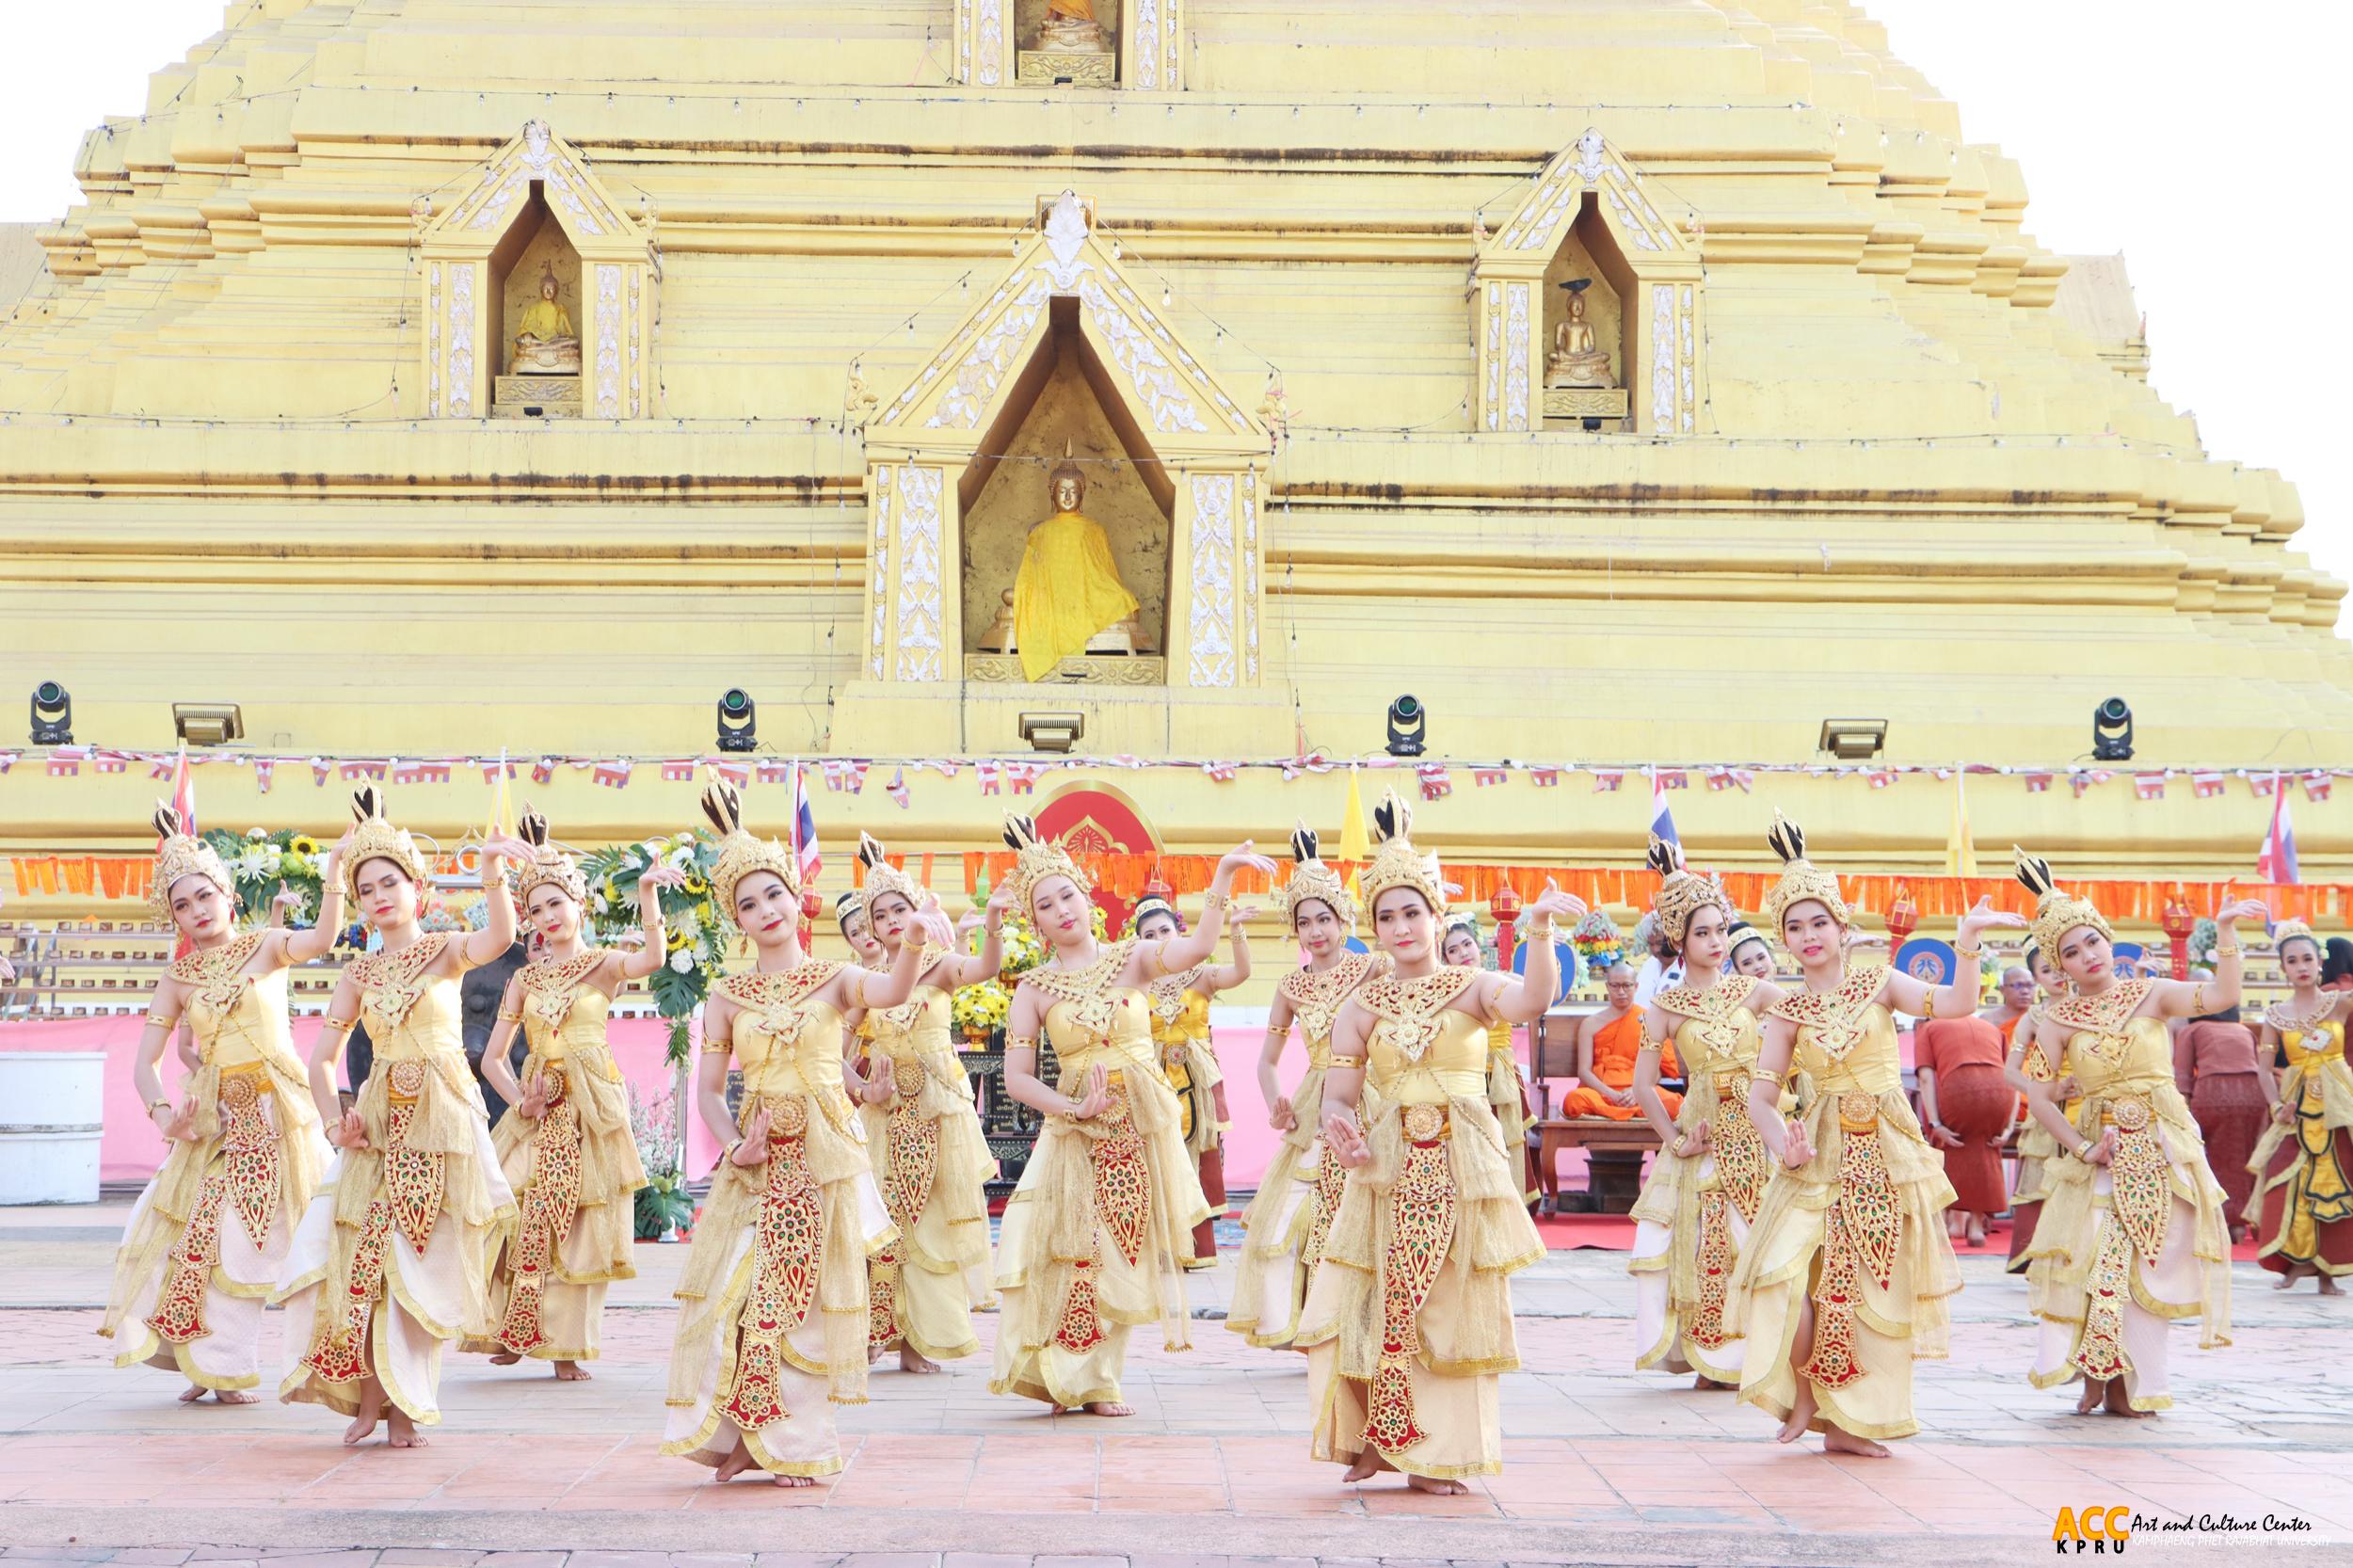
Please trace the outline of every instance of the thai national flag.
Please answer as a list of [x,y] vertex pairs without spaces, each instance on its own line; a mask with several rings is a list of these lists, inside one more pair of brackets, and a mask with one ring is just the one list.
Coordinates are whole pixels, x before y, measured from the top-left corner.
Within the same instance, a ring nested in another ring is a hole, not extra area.
[[801,767],[795,762],[792,770],[792,846],[800,869],[801,885],[804,889],[813,889],[817,885],[823,863],[817,830]]
[[2275,776],[2273,792],[2274,809],[2268,831],[2258,856],[2257,875],[2264,883],[2293,884],[2300,882],[2296,844],[2288,805],[2288,792]]
[[191,837],[200,836],[194,800],[192,774],[184,740],[180,746],[173,769],[171,804],[179,818],[183,834]]
[[1655,768],[1649,771],[1653,787],[1653,813],[1650,825],[1651,833],[1669,842],[1679,844],[1679,838],[1667,802],[1664,779],[1658,771]]

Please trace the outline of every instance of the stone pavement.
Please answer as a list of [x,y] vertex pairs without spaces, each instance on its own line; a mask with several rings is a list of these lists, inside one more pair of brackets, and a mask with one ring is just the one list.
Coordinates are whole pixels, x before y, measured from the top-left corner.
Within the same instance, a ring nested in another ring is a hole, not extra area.
[[[753,1482],[715,1486],[705,1470],[658,1455],[671,1288],[685,1248],[640,1246],[638,1279],[615,1287],[595,1382],[559,1386],[542,1371],[453,1355],[443,1383],[445,1419],[422,1452],[339,1446],[340,1422],[308,1406],[180,1407],[168,1374],[112,1368],[95,1329],[124,1204],[0,1212],[0,1538],[9,1557],[159,1565],[268,1558],[273,1568],[1020,1568],[1398,1562],[1877,1563],[2000,1561],[2048,1551],[2058,1509],[2122,1506],[2139,1515],[2135,1561],[2219,1561],[2253,1544],[2277,1563],[2345,1560],[2353,1533],[2353,1381],[2340,1377],[2353,1300],[2274,1294],[2259,1270],[2237,1270],[2235,1345],[2200,1353],[2190,1330],[2176,1331],[2174,1411],[2150,1421],[2073,1416],[2065,1391],[2036,1392],[2023,1378],[2033,1345],[2023,1284],[1965,1253],[1951,1360],[1923,1367],[1916,1400],[1926,1431],[1885,1462],[1835,1458],[1774,1446],[1766,1416],[1673,1378],[1631,1372],[1630,1292],[1618,1254],[1560,1253],[1518,1280],[1524,1372],[1503,1380],[1508,1468],[1458,1500],[1418,1497],[1390,1482],[1353,1488],[1305,1457],[1305,1368],[1295,1357],[1249,1350],[1203,1317],[1191,1352],[1170,1352],[1143,1332],[1131,1359],[1132,1420],[1051,1416],[986,1394],[986,1353],[934,1378],[878,1373],[870,1404],[840,1413],[851,1464],[834,1484],[794,1493]],[[2258,1527],[2244,1534],[2154,1528],[2225,1515]],[[1193,1281],[1203,1312],[1225,1296],[1225,1270]],[[264,1353],[274,1365],[279,1315],[271,1315]]]

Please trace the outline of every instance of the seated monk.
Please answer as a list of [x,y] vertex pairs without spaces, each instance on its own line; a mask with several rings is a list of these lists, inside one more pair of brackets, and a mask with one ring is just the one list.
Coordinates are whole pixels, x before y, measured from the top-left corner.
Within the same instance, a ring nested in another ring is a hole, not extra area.
[[[1577,1040],[1578,1087],[1564,1096],[1560,1113],[1563,1118],[1602,1117],[1617,1121],[1638,1120],[1642,1114],[1632,1092],[1635,1062],[1644,1043],[1643,1010],[1636,1004],[1637,972],[1623,961],[1609,971],[1605,979],[1607,1004],[1581,1021]],[[1661,1078],[1681,1078],[1682,1072],[1670,1041],[1662,1047],[1659,1068]],[[1670,1118],[1679,1114],[1683,1096],[1662,1088],[1658,1093]]]

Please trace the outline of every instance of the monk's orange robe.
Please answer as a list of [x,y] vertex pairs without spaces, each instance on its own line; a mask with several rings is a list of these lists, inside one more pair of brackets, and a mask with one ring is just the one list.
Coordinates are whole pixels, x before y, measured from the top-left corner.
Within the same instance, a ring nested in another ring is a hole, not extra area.
[[[1637,1009],[1595,1032],[1591,1050],[1595,1077],[1613,1089],[1629,1090],[1632,1086],[1636,1059],[1643,1044],[1643,1016]],[[1581,1084],[1562,1100],[1561,1114],[1564,1119],[1587,1116],[1624,1121],[1639,1118],[1642,1113],[1638,1105],[1618,1106],[1606,1099],[1596,1088]],[[1671,1041],[1662,1044],[1659,1071],[1663,1077],[1681,1076]],[[1679,1114],[1683,1096],[1662,1088],[1659,1095],[1670,1117]]]

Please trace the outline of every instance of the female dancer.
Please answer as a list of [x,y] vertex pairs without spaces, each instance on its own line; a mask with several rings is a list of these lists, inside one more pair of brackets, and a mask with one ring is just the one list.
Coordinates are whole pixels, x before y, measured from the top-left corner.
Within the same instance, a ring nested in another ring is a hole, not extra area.
[[1753,979],[1771,981],[1775,978],[1775,968],[1769,947],[1764,936],[1746,920],[1736,919],[1729,929],[1729,953],[1727,968]]
[[[1225,1212],[1227,1198],[1223,1173],[1222,1135],[1230,1126],[1222,1072],[1215,1054],[1209,1014],[1211,998],[1248,980],[1252,969],[1246,926],[1258,911],[1241,905],[1227,914],[1233,961],[1224,967],[1203,962],[1181,973],[1164,976],[1147,985],[1153,1040],[1160,1052],[1161,1073],[1179,1099],[1181,1135],[1194,1159],[1203,1193],[1212,1211],[1193,1231],[1192,1269],[1211,1270],[1216,1264],[1215,1218]],[[1148,895],[1137,904],[1130,920],[1131,937],[1152,943],[1185,934],[1185,922],[1166,899]]]
[[[2025,1119],[2017,1134],[2017,1160],[2011,1197],[2011,1231],[2006,1272],[2024,1273],[2044,1195],[2044,1164],[2058,1153],[2058,1144],[2031,1112],[2032,1083],[2057,1081],[2059,1077],[2039,1045],[2040,1023],[2046,1005],[2067,992],[2067,981],[2039,946],[2029,941],[2025,951],[2025,964],[2037,985],[2037,999],[2010,1028],[2010,1047],[2004,1064],[2004,1080],[2027,1101]],[[2080,1103],[2072,1079],[2058,1086],[2068,1117],[2072,1120]]]
[[[1736,1265],[1722,1316],[1728,1332],[1746,1335],[1738,1399],[1784,1417],[1777,1440],[1790,1443],[1811,1429],[1825,1432],[1825,1450],[1885,1457],[1881,1440],[1914,1432],[1912,1362],[1946,1354],[1949,1297],[1961,1285],[1943,1213],[1954,1194],[1904,1096],[1892,1008],[1926,1017],[1961,1016],[1976,1007],[1978,938],[1989,926],[2025,924],[1982,901],[1960,921],[1956,941],[1961,971],[1952,984],[1933,988],[1884,967],[1849,964],[1850,918],[1833,875],[1804,859],[1804,835],[1777,812],[1768,839],[1786,868],[1766,898],[1765,912],[1802,971],[1803,988],[1769,1007],[1747,1109],[1778,1165]],[[1813,1086],[1800,1119],[1785,1123],[1779,1106],[1783,1080],[1794,1063]]]
[[1340,1008],[1321,1114],[1329,1155],[1349,1170],[1312,1284],[1297,1341],[1308,1348],[1312,1457],[1348,1464],[1348,1483],[1385,1469],[1402,1472],[1415,1491],[1461,1495],[1463,1477],[1501,1471],[1498,1373],[1518,1367],[1508,1276],[1543,1257],[1543,1246],[1522,1200],[1516,1149],[1507,1148],[1486,1096],[1489,1024],[1531,1022],[1550,1005],[1559,986],[1553,920],[1584,914],[1583,904],[1549,886],[1527,905],[1530,950],[1524,978],[1441,965],[1438,947],[1448,894],[1440,862],[1409,842],[1410,813],[1392,792],[1375,812],[1376,853],[1361,880],[1393,970],[1363,984]]
[[[1284,1136],[1242,1219],[1246,1238],[1238,1259],[1234,1296],[1225,1325],[1257,1347],[1303,1349],[1295,1340],[1312,1273],[1345,1179],[1345,1167],[1327,1159],[1320,1128],[1323,1086],[1331,1062],[1331,1032],[1342,1003],[1369,976],[1386,970],[1387,958],[1349,950],[1358,919],[1357,903],[1341,877],[1319,858],[1319,838],[1302,823],[1291,837],[1294,870],[1276,898],[1307,961],[1278,983],[1257,1070],[1271,1127]],[[1276,1068],[1294,1022],[1307,1048],[1308,1063],[1290,1096],[1281,1093]]]
[[2224,1193],[2208,1168],[2197,1126],[2174,1081],[2166,1017],[2187,1017],[2236,1002],[2242,981],[2235,922],[2263,914],[2259,902],[2233,902],[2214,917],[2224,935],[2212,982],[2119,980],[2110,954],[2110,926],[2094,904],[2059,894],[2045,862],[2017,851],[2017,877],[2039,898],[2032,940],[2064,972],[2074,992],[2047,1007],[2036,1033],[2043,1055],[2081,1087],[2082,1110],[2071,1123],[2051,1083],[2036,1081],[2028,1089],[2033,1112],[2061,1151],[2044,1163],[2045,1197],[2028,1256],[2029,1304],[2043,1324],[2032,1382],[2044,1388],[2082,1377],[2078,1415],[2105,1404],[2112,1416],[2145,1414],[2168,1407],[2166,1331],[2169,1319],[2201,1317],[2201,1349],[2229,1344],[2229,1240]]
[[[513,1109],[493,1129],[492,1142],[507,1181],[518,1195],[520,1218],[491,1279],[493,1333],[464,1347],[509,1366],[527,1356],[552,1363],[556,1380],[584,1382],[590,1375],[579,1363],[597,1357],[607,1283],[633,1277],[634,1194],[646,1182],[620,1074],[606,1037],[611,999],[631,982],[652,973],[668,957],[659,888],[682,883],[684,872],[664,865],[647,869],[636,883],[644,942],[632,952],[590,947],[582,935],[587,886],[574,859],[550,844],[546,819],[526,808],[517,832],[533,852],[514,878],[524,921],[539,936],[538,958],[509,980],[481,1064],[486,1080]],[[520,1023],[530,1047],[520,1080],[508,1062],[513,1034]]]
[[[1729,1388],[1740,1382],[1744,1342],[1727,1334],[1722,1321],[1725,1287],[1762,1202],[1770,1169],[1765,1146],[1746,1111],[1748,1089],[1761,1044],[1757,1015],[1782,997],[1777,986],[1723,968],[1734,911],[1719,877],[1698,878],[1685,869],[1679,844],[1652,836],[1648,862],[1663,877],[1653,904],[1658,931],[1684,967],[1684,982],[1656,993],[1645,1011],[1645,1039],[1635,1066],[1636,1097],[1661,1142],[1660,1154],[1633,1210],[1638,1231],[1629,1269],[1637,1282],[1638,1369],[1696,1370],[1695,1387]],[[1661,1049],[1670,1040],[1689,1077],[1679,1116],[1670,1116],[1657,1087]]]
[[[216,851],[182,830],[177,812],[160,804],[153,822],[160,836],[149,897],[190,948],[155,983],[133,1069],[134,1083],[170,1146],[167,1160],[142,1193],[126,1227],[101,1335],[118,1340],[118,1367],[143,1363],[176,1371],[189,1383],[181,1402],[254,1403],[264,1305],[329,1155],[289,1033],[286,976],[290,966],[324,956],[341,922],[340,842],[327,862],[319,920],[310,931],[234,931],[233,880]],[[184,1016],[192,1026],[198,1058],[177,1112],[162,1088],[157,1063]]]
[[[1121,1399],[1120,1379],[1130,1328],[1158,1317],[1169,1348],[1187,1347],[1188,1313],[1180,1274],[1193,1256],[1192,1231],[1208,1214],[1193,1160],[1182,1143],[1178,1102],[1159,1072],[1145,993],[1152,981],[1189,970],[1214,952],[1235,871],[1273,869],[1245,843],[1218,861],[1197,931],[1150,943],[1098,944],[1093,936],[1088,879],[1059,843],[1039,840],[1033,821],[1009,815],[1004,835],[1016,858],[1004,881],[1052,954],[1022,976],[1013,1001],[1004,1077],[1010,1096],[1046,1116],[1034,1151],[1005,1210],[997,1265],[1000,1309],[991,1389],[1108,1417],[1133,1414]],[[1056,1087],[1036,1077],[1039,1035],[1053,1045],[1062,1072]]]
[[2340,1294],[2337,1276],[2353,1272],[2353,1079],[2345,1061],[2345,1018],[2353,1007],[2353,991],[2319,990],[2322,952],[2317,940],[2301,922],[2284,922],[2275,934],[2276,950],[2293,995],[2265,1015],[2258,1054],[2271,1119],[2247,1165],[2261,1182],[2244,1216],[2257,1226],[2261,1266],[2280,1275],[2275,1289],[2288,1289],[2300,1276],[2313,1275],[2322,1295]]
[[[937,951],[905,1002],[867,1011],[859,1032],[867,1038],[856,1087],[870,1156],[880,1159],[879,1183],[898,1236],[869,1259],[869,1359],[896,1348],[903,1371],[938,1371],[937,1360],[959,1358],[978,1351],[969,1311],[990,1302],[985,1185],[997,1171],[978,1118],[971,1083],[958,1059],[951,1030],[951,997],[955,990],[996,976],[1002,965],[1000,925],[1011,898],[1000,888],[987,904],[985,940],[977,957]],[[895,963],[921,912],[938,908],[935,896],[887,860],[882,844],[861,833],[857,857],[866,869],[859,895],[866,922],[887,958]]]
[[[466,935],[423,932],[420,904],[432,874],[410,834],[388,822],[382,792],[365,785],[354,796],[355,826],[341,844],[340,869],[348,897],[381,937],[381,948],[345,966],[309,1060],[311,1096],[341,1154],[301,1222],[274,1298],[284,1304],[290,1368],[280,1384],[281,1401],[318,1403],[353,1417],[343,1441],[358,1444],[384,1418],[393,1448],[423,1447],[416,1424],[436,1425],[442,1342],[489,1331],[488,1274],[499,1241],[515,1214],[514,1199],[489,1136],[483,1101],[462,1045],[459,977],[506,952],[516,937],[515,914],[502,862],[531,858],[533,847],[511,838],[490,838],[481,848],[487,927]],[[332,1078],[348,1033],[365,1015],[374,1065],[352,1111],[342,1112]]]
[[[1523,1170],[1524,1201],[1532,1208],[1540,1198],[1533,1155],[1527,1144],[1532,1117],[1513,1048],[1514,1027],[1500,1017],[1490,1024],[1487,1098],[1510,1148],[1520,1151],[1519,1162]],[[1481,938],[1477,918],[1473,912],[1451,918],[1444,934],[1440,958],[1446,966],[1475,968],[1485,968],[1489,954]]]
[[[806,1486],[843,1466],[831,1404],[864,1401],[869,1322],[867,1258],[891,1237],[891,1221],[872,1179],[862,1131],[843,1082],[843,1015],[855,1006],[880,1012],[904,1003],[951,934],[936,908],[919,912],[888,974],[806,956],[799,940],[800,871],[792,850],[744,830],[739,792],[723,781],[706,791],[702,807],[720,838],[711,879],[714,900],[756,950],[754,969],[720,980],[704,1004],[696,1096],[703,1120],[724,1148],[676,1297],[681,1303],[670,1370],[664,1453],[712,1466],[722,1482],[756,1465],[783,1486]],[[741,1120],[726,1102],[730,1058],[742,1069]]]

